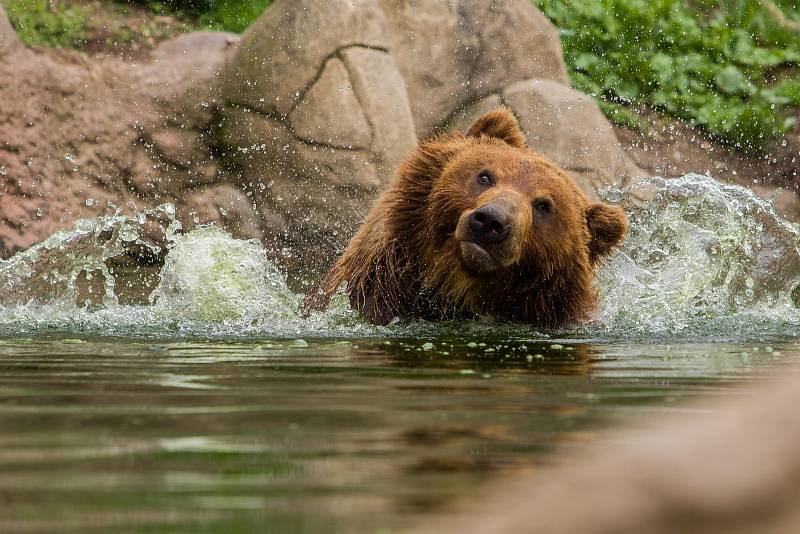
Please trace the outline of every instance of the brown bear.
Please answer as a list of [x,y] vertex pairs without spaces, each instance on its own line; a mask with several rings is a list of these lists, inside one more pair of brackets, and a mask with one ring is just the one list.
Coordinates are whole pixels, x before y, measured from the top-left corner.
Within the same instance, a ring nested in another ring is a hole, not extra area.
[[333,293],[344,283],[352,306],[377,324],[386,324],[398,316],[437,320],[482,316],[550,328],[565,326],[585,319],[597,302],[592,282],[597,264],[620,241],[627,229],[627,217],[619,207],[590,201],[573,180],[554,164],[526,148],[524,137],[514,116],[503,107],[481,116],[465,133],[449,132],[422,143],[399,168],[392,185],[379,199],[336,264],[304,300],[303,311],[326,308]]

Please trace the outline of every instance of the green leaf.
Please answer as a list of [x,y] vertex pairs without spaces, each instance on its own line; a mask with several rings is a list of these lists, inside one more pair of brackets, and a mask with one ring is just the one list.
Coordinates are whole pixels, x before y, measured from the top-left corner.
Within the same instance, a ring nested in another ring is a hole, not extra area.
[[636,100],[639,95],[639,89],[636,83],[629,81],[623,81],[614,87],[614,92],[617,96],[626,101],[631,102]]
[[725,93],[730,95],[739,94],[753,94],[754,88],[745,75],[739,69],[732,65],[728,65],[718,72],[714,79],[716,86]]
[[598,61],[598,56],[594,54],[590,53],[581,53],[574,59],[573,65],[577,68],[581,70],[588,70],[595,65]]

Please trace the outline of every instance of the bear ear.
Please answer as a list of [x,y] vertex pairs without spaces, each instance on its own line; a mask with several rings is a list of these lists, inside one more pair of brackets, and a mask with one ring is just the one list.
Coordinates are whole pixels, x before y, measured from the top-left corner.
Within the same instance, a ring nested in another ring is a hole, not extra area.
[[517,120],[511,112],[506,107],[501,107],[483,115],[471,126],[467,132],[467,137],[479,137],[482,135],[499,139],[514,147],[521,148],[525,147],[525,138]]
[[592,203],[586,211],[586,219],[590,234],[589,250],[592,262],[597,262],[600,258],[609,254],[615,245],[617,245],[626,233],[628,226],[627,218],[623,210],[617,206],[601,203]]

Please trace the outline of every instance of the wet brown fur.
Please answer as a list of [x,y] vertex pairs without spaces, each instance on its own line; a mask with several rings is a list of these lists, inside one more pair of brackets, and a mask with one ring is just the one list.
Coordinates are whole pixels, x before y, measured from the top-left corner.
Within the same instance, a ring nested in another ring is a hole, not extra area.
[[[627,221],[621,209],[602,203],[591,203],[570,177],[552,163],[527,149],[517,122],[508,110],[501,108],[482,116],[466,133],[450,132],[424,142],[399,168],[391,188],[382,195],[339,260],[304,302],[304,312],[326,308],[334,292],[344,283],[352,307],[378,324],[386,324],[395,317],[414,317],[433,320],[488,315],[499,319],[551,328],[582,321],[595,306],[596,296],[592,283],[596,264],[617,244],[627,230]],[[502,194],[525,205],[516,211],[518,232],[509,244],[518,258],[515,263],[478,276],[463,266],[455,231],[460,215]],[[557,215],[538,227],[529,203],[542,194],[552,199]],[[496,186],[484,191],[471,190],[471,177],[483,167],[490,167],[498,177]]]

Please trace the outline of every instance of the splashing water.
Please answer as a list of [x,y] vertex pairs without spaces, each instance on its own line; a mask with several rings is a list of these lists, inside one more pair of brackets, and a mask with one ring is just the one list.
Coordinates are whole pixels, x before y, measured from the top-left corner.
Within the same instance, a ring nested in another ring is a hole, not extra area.
[[292,320],[297,301],[286,286],[278,269],[265,259],[263,248],[254,240],[234,240],[222,231],[213,227],[202,227],[177,240],[168,255],[161,274],[161,281],[152,299],[171,315],[191,320],[218,323],[255,322],[265,310],[273,321]]
[[[345,297],[337,297],[328,311],[305,320],[297,315],[300,297],[288,288],[283,273],[267,259],[263,246],[253,240],[236,240],[215,227],[201,227],[180,236],[172,207],[167,205],[129,217],[116,215],[78,222],[74,231],[58,233],[42,243],[1,263],[0,333],[56,331],[89,332],[101,335],[327,337],[399,336],[452,331],[475,333],[502,330],[513,335],[532,335],[530,327],[479,322],[442,324],[406,323],[387,328],[370,325],[347,307]],[[800,278],[799,229],[777,216],[770,204],[742,187],[721,184],[706,176],[690,174],[678,179],[651,178],[625,190],[612,189],[603,193],[606,200],[623,205],[630,219],[630,231],[621,249],[600,270],[597,280],[600,302],[595,318],[576,332],[581,336],[612,338],[697,337],[721,339],[786,336],[794,337],[800,328],[800,315],[790,296]],[[132,293],[148,294],[144,301],[122,297],[125,287],[114,267],[120,258],[132,256],[162,258],[151,288],[133,287]]]
[[[792,292],[800,277],[799,228],[778,217],[770,203],[743,187],[722,184],[707,176],[688,174],[678,179],[655,178],[640,182],[628,190],[607,190],[603,196],[607,201],[621,203],[630,219],[630,230],[621,249],[598,274],[600,305],[589,331],[630,337],[674,335],[727,338],[800,334],[800,314],[792,301]],[[635,198],[648,198],[638,203]]]
[[[128,217],[116,215],[78,221],[74,231],[60,231],[44,242],[5,261],[0,261],[0,301],[4,306],[0,313],[0,334],[19,334],[48,332],[80,332],[108,336],[265,336],[274,337],[379,335],[380,331],[349,310],[343,297],[335,299],[329,311],[304,321],[298,314],[300,297],[288,288],[283,273],[268,260],[262,246],[256,240],[239,240],[212,226],[202,226],[180,236],[181,224],[174,219],[174,208],[169,204]],[[158,283],[152,288],[116,276],[110,265],[127,256],[141,257],[142,253],[164,261],[155,277]],[[119,295],[132,291],[124,285],[134,285],[132,292],[147,292],[140,305]],[[100,280],[102,287],[93,291],[92,282]],[[153,225],[158,230],[153,238]]]

